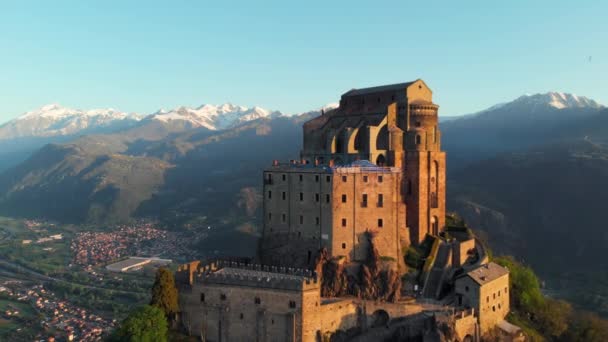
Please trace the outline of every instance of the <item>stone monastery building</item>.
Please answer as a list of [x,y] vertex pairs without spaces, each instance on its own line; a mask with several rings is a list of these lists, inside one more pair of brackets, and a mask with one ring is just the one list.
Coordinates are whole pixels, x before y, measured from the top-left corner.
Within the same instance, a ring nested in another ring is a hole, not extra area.
[[[410,82],[348,91],[342,95],[339,107],[304,123],[304,139],[300,159],[287,162],[274,161],[263,173],[263,228],[257,260],[244,263],[221,261],[193,262],[180,266],[176,274],[181,312],[180,319],[186,333],[199,337],[204,341],[330,341],[381,341],[400,333],[399,338],[430,341],[479,341],[480,337],[498,326],[513,332],[520,330],[503,320],[509,311],[509,271],[488,261],[484,248],[468,229],[446,233],[446,154],[441,149],[441,133],[438,127],[438,106],[432,102],[432,92],[422,80]],[[427,250],[424,265],[415,267],[416,279],[406,281],[405,251],[412,247]],[[453,332],[448,339],[439,339],[441,325]]]
[[428,233],[436,235],[443,230],[445,223],[445,152],[441,151],[441,134],[438,128],[438,106],[432,103],[432,92],[422,80],[412,82],[362,89],[354,89],[342,95],[339,107],[305,123],[304,128],[304,143],[300,160],[284,164],[275,161],[273,166],[264,171],[264,228],[261,252],[263,262],[303,267],[310,265],[318,249],[325,248],[334,256],[341,256],[350,261],[360,261],[365,256],[368,240],[366,231],[376,235],[375,243],[381,256],[401,260],[404,246],[420,243]]

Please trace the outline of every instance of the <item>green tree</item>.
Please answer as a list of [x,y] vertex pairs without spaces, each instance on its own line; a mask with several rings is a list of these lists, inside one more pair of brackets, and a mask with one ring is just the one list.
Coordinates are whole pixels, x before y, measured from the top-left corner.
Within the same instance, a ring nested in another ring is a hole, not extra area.
[[521,265],[510,256],[506,256],[502,257],[498,257],[494,259],[495,262],[509,269],[510,275],[509,274],[510,282],[512,303],[515,308],[529,314],[533,314],[545,304],[543,295],[540,289],[540,283],[537,277],[531,268]]
[[570,329],[560,337],[559,341],[575,341],[598,342],[603,342],[608,341],[608,320],[603,319],[594,314],[586,312],[575,312],[571,319]]
[[178,312],[178,292],[175,284],[175,280],[172,272],[166,268],[159,268],[156,273],[156,278],[152,288],[152,297],[150,305],[158,307],[165,313],[166,317],[171,318]]
[[168,331],[168,324],[164,312],[159,308],[148,305],[145,305],[132,312],[123,322],[120,327],[111,339],[112,341],[129,342],[163,342],[167,341]]
[[568,328],[569,321],[572,313],[572,308],[570,304],[564,301],[546,298],[544,304],[538,309],[536,314],[539,326],[540,326],[544,335],[556,338],[561,336]]

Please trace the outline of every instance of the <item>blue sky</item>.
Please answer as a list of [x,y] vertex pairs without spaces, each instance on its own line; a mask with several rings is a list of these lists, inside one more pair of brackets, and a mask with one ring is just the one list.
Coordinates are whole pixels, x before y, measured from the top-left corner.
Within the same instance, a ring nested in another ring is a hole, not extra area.
[[203,1],[1,1],[0,6],[0,123],[50,102],[83,109],[107,107],[147,114],[161,108],[230,102],[249,106],[257,105],[290,113],[306,111],[339,99],[339,95],[352,88],[400,82],[422,77],[433,90],[442,115],[466,114],[529,93],[561,91],[587,96],[608,105],[608,1],[463,1]]

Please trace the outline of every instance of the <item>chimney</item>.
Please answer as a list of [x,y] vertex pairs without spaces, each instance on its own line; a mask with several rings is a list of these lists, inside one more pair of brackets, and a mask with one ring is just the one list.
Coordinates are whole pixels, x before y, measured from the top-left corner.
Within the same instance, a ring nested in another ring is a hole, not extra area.
[[273,164],[271,165],[276,166],[280,165],[279,164],[279,161],[277,160],[273,160]]
[[307,164],[307,160],[305,159],[301,159],[301,163],[302,165],[306,165]]
[[319,166],[319,159],[317,158],[315,158],[314,164],[315,166]]
[[335,164],[334,159],[330,159],[328,165],[330,167],[334,167]]

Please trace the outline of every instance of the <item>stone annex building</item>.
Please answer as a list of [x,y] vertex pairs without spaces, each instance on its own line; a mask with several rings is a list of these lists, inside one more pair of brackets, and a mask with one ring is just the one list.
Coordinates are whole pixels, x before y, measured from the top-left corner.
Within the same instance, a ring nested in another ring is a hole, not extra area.
[[[409,337],[436,340],[433,328],[446,323],[454,332],[452,341],[475,341],[496,327],[517,336],[518,330],[503,319],[509,311],[509,270],[488,261],[483,248],[473,236],[456,232],[445,238],[446,220],[446,155],[441,149],[441,133],[438,126],[438,106],[432,102],[432,91],[421,79],[411,82],[361,89],[353,89],[342,95],[339,106],[305,123],[303,147],[300,158],[286,163],[275,161],[263,173],[263,229],[257,262],[243,263],[225,261],[195,262],[180,266],[176,274],[180,295],[181,321],[187,333],[200,337],[204,341],[323,341],[342,336],[340,340],[377,341],[389,337],[401,326]],[[321,251],[356,275],[359,265],[366,263],[371,249],[377,252],[384,267],[404,276],[407,270],[403,256],[408,247],[420,245],[428,238],[432,246],[419,277],[419,284],[405,284],[403,292],[409,294],[406,298],[391,302],[365,299],[355,296],[321,297],[321,271],[315,268]],[[356,330],[357,335],[343,335]]]

